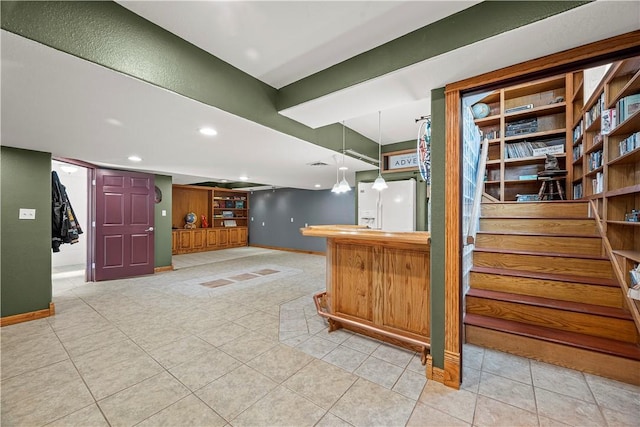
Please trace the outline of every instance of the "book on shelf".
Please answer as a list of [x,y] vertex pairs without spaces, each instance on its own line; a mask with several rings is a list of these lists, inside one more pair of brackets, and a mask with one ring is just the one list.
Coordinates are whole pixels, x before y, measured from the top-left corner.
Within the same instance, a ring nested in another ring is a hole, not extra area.
[[573,147],[573,160],[575,161],[582,157],[583,153],[583,144],[579,144],[578,146]]
[[582,136],[583,132],[583,120],[581,119],[578,124],[573,130],[573,141],[574,143]]
[[240,200],[236,200],[235,203],[235,208],[238,209],[243,209],[244,207],[244,201]]
[[236,221],[234,220],[224,220],[224,222],[223,222],[225,227],[236,227],[237,225]]
[[234,213],[231,211],[223,211],[222,213],[222,217],[227,218],[232,218],[234,217]]
[[586,123],[584,124],[588,127],[599,118],[604,105],[604,93],[602,93],[598,101],[586,112],[585,117]]
[[602,192],[604,187],[603,173],[601,172],[596,173],[596,177],[592,179],[592,184],[593,194],[597,194]]
[[537,174],[532,174],[530,175],[521,175],[519,176],[519,180],[537,180],[538,176]]
[[606,135],[610,133],[612,129],[616,127],[616,109],[607,109],[602,111],[601,118],[601,134]]
[[640,93],[638,94],[630,95],[626,97],[622,98],[617,102],[616,106],[619,124],[623,122],[629,117],[636,112],[640,110]]
[[625,139],[619,142],[619,156],[626,154],[640,147],[640,132],[636,132]]
[[592,171],[602,166],[603,162],[603,152],[602,150],[598,150],[589,154],[589,171]]
[[579,199],[583,197],[582,187],[582,183],[578,183],[573,186],[573,198],[575,199]]

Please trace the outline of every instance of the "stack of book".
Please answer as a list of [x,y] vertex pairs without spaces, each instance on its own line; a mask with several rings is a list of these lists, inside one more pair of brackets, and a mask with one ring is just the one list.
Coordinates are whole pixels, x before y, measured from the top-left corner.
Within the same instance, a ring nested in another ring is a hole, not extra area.
[[583,153],[583,144],[579,144],[578,146],[573,147],[573,160],[575,161],[582,157]]
[[527,141],[505,144],[506,154],[506,158],[512,158],[510,159],[538,156],[542,156],[546,154],[557,154],[564,153],[564,140],[558,140],[532,141]]

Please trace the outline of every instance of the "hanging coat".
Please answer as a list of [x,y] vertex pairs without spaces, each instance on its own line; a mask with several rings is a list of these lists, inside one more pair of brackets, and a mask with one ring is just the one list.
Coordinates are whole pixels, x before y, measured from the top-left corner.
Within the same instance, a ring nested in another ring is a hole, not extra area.
[[67,195],[65,186],[60,181],[57,172],[52,171],[52,246],[53,252],[60,252],[59,246],[64,243],[73,244],[79,242],[79,235],[83,233],[79,224]]

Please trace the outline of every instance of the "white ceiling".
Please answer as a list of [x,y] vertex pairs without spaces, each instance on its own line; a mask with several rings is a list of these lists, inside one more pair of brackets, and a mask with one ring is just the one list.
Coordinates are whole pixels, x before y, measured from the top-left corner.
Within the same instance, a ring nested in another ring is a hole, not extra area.
[[[335,181],[335,167],[308,167],[311,162],[333,163],[335,153],[214,108],[11,34],[2,30],[2,144],[43,151],[113,167],[130,168],[171,175],[176,183],[227,179],[235,182],[242,173],[252,181],[270,185],[312,189],[317,184],[329,189]],[[180,2],[120,2],[128,8],[273,86],[279,87],[323,69],[477,2]],[[378,110],[382,110],[382,142],[387,143],[415,139],[415,118],[429,113],[431,88],[539,56],[640,28],[640,2],[604,2],[599,1],[521,28],[291,108],[282,113],[312,127],[344,121],[347,126],[377,142],[378,138]],[[372,165],[347,157],[348,179],[354,185],[354,171],[372,169]],[[203,125],[215,126],[219,135],[208,139],[196,132]],[[144,159],[135,165],[125,159],[135,153]]]

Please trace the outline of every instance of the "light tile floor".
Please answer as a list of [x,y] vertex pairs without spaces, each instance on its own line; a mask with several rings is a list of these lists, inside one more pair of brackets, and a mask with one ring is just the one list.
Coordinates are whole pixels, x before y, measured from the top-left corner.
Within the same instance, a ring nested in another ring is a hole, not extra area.
[[[317,316],[310,295],[324,288],[325,264],[324,257],[253,248],[237,249],[174,257],[175,271],[140,278],[85,284],[81,276],[58,276],[53,280],[57,316],[1,328],[1,425],[6,426],[313,426],[516,426],[587,425],[608,426],[637,425],[640,418],[640,388],[471,345],[464,345],[464,382],[460,391],[426,380],[417,354],[344,331],[328,333],[324,321]],[[262,269],[275,269],[278,273],[213,288],[200,284]]]

